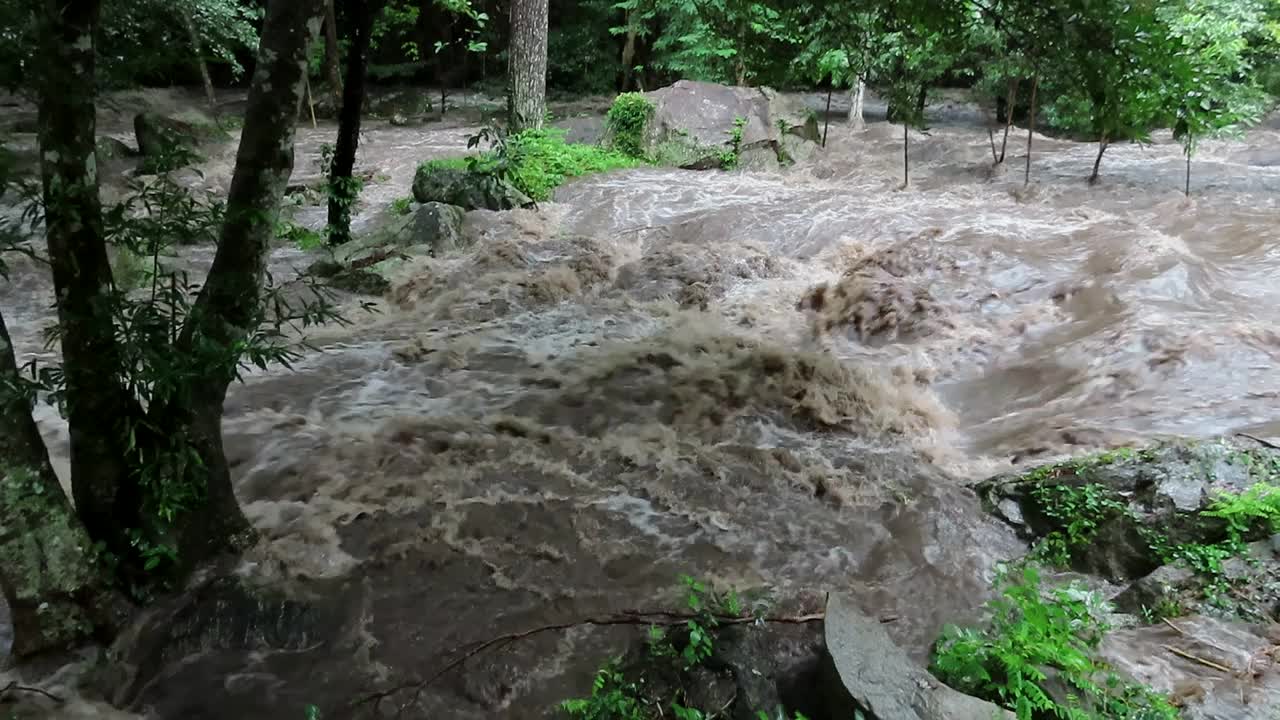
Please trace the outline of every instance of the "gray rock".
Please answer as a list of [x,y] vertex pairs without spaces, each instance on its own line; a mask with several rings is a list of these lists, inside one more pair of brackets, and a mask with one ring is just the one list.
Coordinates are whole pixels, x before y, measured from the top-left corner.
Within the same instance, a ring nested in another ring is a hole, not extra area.
[[1014,718],[1013,714],[990,703],[958,692],[943,684],[911,660],[906,653],[895,645],[879,622],[862,614],[849,597],[832,593],[827,604],[825,624],[827,651],[825,659],[823,689],[832,717],[854,717],[855,708],[878,720],[991,720],[995,718]]
[[144,112],[134,116],[134,128],[139,150],[144,159],[144,168],[149,172],[164,172],[198,161],[201,157],[197,150],[201,143],[224,141],[230,136],[211,119],[190,113],[180,118],[161,115],[156,113]]
[[413,195],[419,203],[440,203],[457,206],[467,210],[481,209],[506,210],[530,205],[532,200],[513,186],[492,176],[471,173],[461,169],[437,168],[424,164],[417,169],[413,184]]
[[[1170,546],[1191,543],[1215,544],[1227,538],[1226,521],[1205,514],[1219,493],[1241,493],[1266,475],[1255,470],[1280,461],[1280,451],[1236,437],[1207,441],[1178,440],[1161,443],[1135,451],[1107,453],[1032,469],[1021,475],[1004,475],[979,483],[976,489],[990,512],[1006,521],[1028,540],[1036,540],[1065,527],[1064,518],[1055,515],[1040,488],[1099,486],[1109,501],[1090,511],[1098,530],[1083,546],[1072,548],[1071,569],[1102,575],[1112,581],[1130,581],[1147,575],[1162,563],[1152,543],[1157,539]],[[1247,542],[1269,538],[1271,530],[1259,524],[1244,535]]]
[[778,144],[772,141],[763,141],[758,143],[742,147],[739,152],[738,169],[750,171],[767,171],[776,170],[780,167],[779,159]]
[[381,295],[390,289],[390,282],[383,276],[373,271],[365,269],[348,269],[342,270],[329,278],[328,283],[331,287],[360,295]]
[[113,160],[126,159],[137,156],[139,153],[122,141],[108,136],[98,137],[96,144],[96,156],[100,165]]
[[414,88],[397,89],[379,93],[369,98],[365,104],[365,109],[370,116],[389,118],[397,115],[409,117],[421,116],[431,112],[433,108],[430,90]]
[[805,162],[813,158],[821,148],[817,141],[810,140],[801,136],[789,133],[783,136],[781,143],[781,154],[785,160],[792,162]]
[[[737,119],[745,119],[740,142],[745,162],[740,161],[740,166],[748,169],[776,167],[778,156],[784,137],[790,136],[813,143],[820,138],[816,117],[798,100],[782,96],[768,88],[733,87],[705,82],[682,80],[672,85],[645,94],[656,107],[644,138],[650,154],[679,167],[711,168],[717,166],[712,160],[714,151],[723,149],[730,143]],[[773,159],[767,158],[763,150],[746,149],[772,147]]]
[[428,202],[417,207],[408,215],[401,218],[388,230],[392,243],[400,247],[419,246],[427,246],[434,255],[456,250],[465,246],[462,228],[466,212],[462,207],[436,202]]
[[1142,613],[1144,609],[1155,610],[1162,601],[1175,601],[1181,592],[1195,584],[1196,576],[1194,572],[1186,567],[1178,565],[1167,565],[1161,567],[1144,577],[1135,581],[1127,588],[1113,598],[1112,602],[1119,611],[1137,615]]

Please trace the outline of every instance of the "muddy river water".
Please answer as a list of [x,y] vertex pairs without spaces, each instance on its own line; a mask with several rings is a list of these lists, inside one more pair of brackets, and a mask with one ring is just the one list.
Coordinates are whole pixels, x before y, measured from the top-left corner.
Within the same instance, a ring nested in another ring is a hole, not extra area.
[[[1025,132],[1010,139],[1009,169],[992,173],[987,131],[960,113],[911,138],[911,186],[902,188],[901,128],[873,120],[864,133],[833,125],[826,152],[778,172],[621,171],[571,182],[537,210],[470,214],[465,231],[477,244],[451,257],[414,257],[393,270],[393,289],[372,314],[350,305],[351,326],[316,329],[313,352],[293,369],[252,373],[230,392],[224,428],[242,502],[265,539],[237,571],[252,583],[288,590],[312,606],[279,643],[238,644],[210,636],[175,645],[163,670],[127,689],[127,701],[160,717],[296,717],[306,701],[337,708],[345,698],[427,675],[446,651],[496,633],[674,597],[681,572],[784,594],[815,589],[846,589],[870,612],[899,616],[890,633],[920,658],[940,625],[981,604],[996,561],[1022,551],[1008,530],[984,517],[963,484],[1012,466],[1164,434],[1207,436],[1239,431],[1280,436],[1280,155],[1280,130],[1263,126],[1236,140],[1204,142],[1194,162],[1191,198],[1182,197],[1184,157],[1166,133],[1151,146],[1119,145],[1106,152],[1099,185],[1085,184],[1096,146],[1036,136],[1030,187],[1021,182]],[[402,702],[428,717],[529,717],[583,683],[617,635],[585,632],[527,642]],[[472,126],[368,127],[358,165],[374,172],[358,227],[374,228],[426,158],[463,153]],[[52,293],[43,275],[20,262],[0,301],[21,354],[38,355]],[[811,314],[796,307],[807,291],[857,265],[875,272],[853,291],[852,312],[869,328],[861,337],[844,326],[815,337]],[[297,176],[307,176],[333,128],[300,129]],[[60,467],[66,467],[64,430],[47,407],[39,415]],[[281,246],[271,266],[282,277],[311,261],[312,253]],[[233,147],[209,162],[207,182],[215,187],[228,176]],[[212,248],[185,250],[193,266],[207,266]],[[314,224],[321,215],[304,207],[296,218]]]

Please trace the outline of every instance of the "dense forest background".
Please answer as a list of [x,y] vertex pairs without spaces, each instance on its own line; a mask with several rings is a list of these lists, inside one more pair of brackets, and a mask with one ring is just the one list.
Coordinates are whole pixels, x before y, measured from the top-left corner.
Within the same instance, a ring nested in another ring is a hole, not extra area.
[[[784,88],[855,88],[862,79],[906,111],[923,104],[931,87],[972,87],[1002,115],[1006,102],[1026,116],[1034,83],[1041,125],[1097,139],[1139,138],[1148,127],[1178,125],[1196,135],[1258,117],[1280,93],[1280,2],[1269,0],[1062,0],[1050,3],[1010,0],[950,2],[838,0],[747,2],[743,0],[549,0],[548,87],[554,93],[592,94],[655,88],[683,78]],[[262,0],[111,0],[103,4],[99,80],[105,89],[142,85],[199,85],[205,67],[214,86],[245,86],[265,8]],[[372,84],[431,86],[502,93],[508,60],[509,0],[390,0],[375,3],[368,72]],[[34,37],[19,0],[5,0],[1,23],[0,78],[10,89],[23,87]],[[350,31],[358,3],[334,0],[330,8],[337,31],[311,49],[312,86],[331,86],[352,39]]]

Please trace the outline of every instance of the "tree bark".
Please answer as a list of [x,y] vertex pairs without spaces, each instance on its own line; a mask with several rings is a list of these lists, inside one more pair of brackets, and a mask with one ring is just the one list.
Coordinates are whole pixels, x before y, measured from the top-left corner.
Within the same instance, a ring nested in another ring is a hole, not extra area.
[[639,28],[634,23],[635,10],[628,10],[626,14],[627,29],[625,42],[621,54],[621,60],[623,71],[623,76],[621,86],[621,92],[626,92],[630,90],[634,69],[635,51]]
[[343,89],[340,53],[339,49],[335,7],[335,0],[326,0],[325,17],[326,66],[336,110],[341,107],[343,96]]
[[105,245],[95,157],[95,34],[99,13],[98,0],[45,0],[40,19],[39,109],[41,168],[47,244],[57,301],[70,440],[70,464],[76,510],[91,538],[105,543],[108,551],[123,559],[135,555],[125,529],[138,526],[140,496],[124,451],[127,425],[142,415],[140,406],[123,385],[120,348],[115,343],[111,295],[113,281]]
[[1018,89],[1020,83],[1019,79],[1015,78],[1009,81],[1009,98],[1006,108],[1005,128],[999,155],[996,164],[1001,164],[1005,161],[1008,139],[1013,122],[1014,109],[1016,106],[1016,100]]
[[865,87],[865,81],[863,77],[857,78],[855,86],[851,90],[851,104],[848,117],[849,124],[854,131],[861,131],[865,129],[864,107]]
[[909,126],[905,121],[903,124],[903,151],[904,173],[904,187],[909,186]]
[[190,8],[182,7],[179,11],[189,36],[194,56],[203,84],[208,104],[212,108],[217,108],[217,98],[209,71],[203,53],[203,44]]
[[826,109],[824,115],[824,121],[821,145],[824,149],[826,147],[830,120],[832,98],[834,86],[834,76],[830,87],[829,85],[826,102]]
[[1030,99],[1026,162],[1024,176],[1024,185],[1029,184],[1030,173],[1032,158],[1032,146],[1035,123],[1036,107],[1036,97],[1038,86],[1038,75],[1033,77]]
[[[356,199],[353,176],[355,158],[358,148],[368,55],[373,21],[378,9],[379,0],[353,0],[348,4],[352,28],[346,71],[345,89],[339,121],[338,134],[329,179],[330,192],[328,214],[330,228],[329,245],[340,245],[350,240],[351,210]],[[441,115],[444,110],[442,97]]]
[[1185,149],[1186,161],[1185,179],[1184,190],[1184,196],[1189,198],[1190,192],[1191,175],[1192,153],[1190,142],[1189,140]]
[[509,131],[514,133],[527,129],[539,129],[543,126],[546,112],[547,49],[549,14],[549,0],[511,0],[510,7],[509,87],[508,98]]
[[110,576],[98,555],[91,550],[93,543],[71,507],[50,462],[46,448],[32,415],[33,399],[20,390],[18,366],[4,320],[0,314],[0,588],[8,605],[14,632],[12,654],[18,658],[63,649],[94,637],[107,642],[127,619],[128,606],[112,588]]
[[[269,247],[274,235],[279,206],[294,165],[295,119],[302,96],[308,48],[318,34],[324,13],[324,0],[271,0],[267,9],[257,63],[249,93],[243,129],[216,254],[205,283],[189,315],[178,344],[180,352],[205,353],[238,360],[241,343],[262,321],[261,299]],[[157,417],[173,419],[173,426],[185,428],[205,467],[206,497],[202,507],[181,517],[177,539],[182,561],[189,564],[242,546],[251,531],[236,501],[222,444],[221,419],[227,389],[236,376],[235,364],[223,361],[191,384],[183,406],[162,408]]]
[[1099,140],[1099,149],[1092,169],[1092,173],[1087,182],[1091,185],[1098,183],[1100,172],[1100,164],[1104,154],[1109,145],[1107,136],[1105,135]]

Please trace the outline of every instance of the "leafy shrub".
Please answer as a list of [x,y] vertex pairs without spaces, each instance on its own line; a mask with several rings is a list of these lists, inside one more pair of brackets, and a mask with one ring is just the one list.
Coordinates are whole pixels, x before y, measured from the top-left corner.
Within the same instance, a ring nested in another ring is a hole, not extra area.
[[644,134],[655,110],[654,104],[640,93],[625,93],[618,96],[608,111],[607,120],[613,146],[617,150],[628,156],[641,159],[645,159],[645,149]]
[[[1001,596],[986,605],[993,616],[987,629],[945,627],[937,644],[931,670],[937,677],[958,690],[995,702],[1014,711],[1020,720],[1049,717],[1077,720],[1176,720],[1177,712],[1166,700],[1144,686],[1123,681],[1094,656],[1109,627],[1094,616],[1102,606],[1096,595],[1077,587],[1055,588],[1044,594],[1036,567],[1026,564],[1018,576],[1001,574]],[[1068,705],[1061,704],[1046,690],[1047,669],[1056,670],[1057,680],[1069,693]]]
[[488,137],[493,145],[490,150],[471,157],[431,160],[424,166],[430,169],[464,169],[470,172],[497,176],[507,181],[536,201],[548,200],[555,189],[570,178],[616,169],[639,166],[642,162],[619,152],[594,145],[569,143],[564,140],[564,131],[557,129],[529,130],[509,137],[497,132],[486,129],[473,138],[472,146],[477,145],[480,137]]
[[392,202],[391,207],[394,214],[402,216],[408,214],[412,211],[412,207],[414,199],[411,195],[397,198]]

